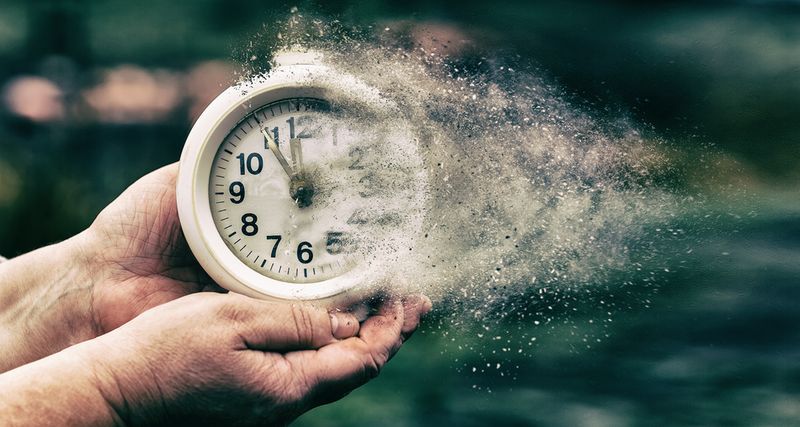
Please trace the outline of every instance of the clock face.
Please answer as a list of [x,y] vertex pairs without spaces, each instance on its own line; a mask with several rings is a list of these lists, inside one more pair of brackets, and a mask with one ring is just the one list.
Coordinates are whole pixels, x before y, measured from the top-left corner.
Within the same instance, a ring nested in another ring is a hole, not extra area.
[[294,286],[328,281],[356,270],[378,277],[392,261],[410,250],[421,226],[426,189],[422,166],[413,136],[390,120],[380,120],[362,111],[357,114],[321,99],[307,98],[288,98],[258,107],[241,119],[223,140],[210,142],[219,145],[211,165],[208,191],[211,214],[216,230],[230,251],[245,265],[263,276]]

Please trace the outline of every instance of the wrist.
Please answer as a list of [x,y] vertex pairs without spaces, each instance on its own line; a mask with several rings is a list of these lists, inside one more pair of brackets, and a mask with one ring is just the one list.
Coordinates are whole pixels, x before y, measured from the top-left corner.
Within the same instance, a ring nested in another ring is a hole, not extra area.
[[106,406],[118,425],[156,425],[165,418],[163,389],[158,384],[162,379],[155,373],[151,364],[161,362],[151,360],[145,356],[147,350],[137,347],[137,340],[115,331],[73,347],[80,350],[79,356],[85,366],[90,367],[92,378],[92,386],[102,397]]
[[124,426],[123,420],[110,404],[103,391],[109,388],[105,384],[101,384],[94,372],[91,358],[84,357],[82,345],[72,347],[64,351],[22,366],[0,375],[0,419],[16,426],[62,425],[67,426]]
[[0,264],[0,336],[4,344],[0,349],[0,372],[37,360],[77,343],[96,337],[96,329],[91,317],[92,273],[91,261],[83,247],[84,234],[80,234],[72,238],[25,254]]

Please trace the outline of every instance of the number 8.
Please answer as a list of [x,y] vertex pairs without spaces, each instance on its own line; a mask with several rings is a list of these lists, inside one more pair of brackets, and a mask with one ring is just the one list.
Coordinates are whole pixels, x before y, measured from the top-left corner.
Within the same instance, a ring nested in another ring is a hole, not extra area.
[[258,227],[256,223],[257,221],[257,215],[250,213],[245,213],[241,218],[243,224],[241,229],[242,233],[246,236],[252,236],[258,233]]

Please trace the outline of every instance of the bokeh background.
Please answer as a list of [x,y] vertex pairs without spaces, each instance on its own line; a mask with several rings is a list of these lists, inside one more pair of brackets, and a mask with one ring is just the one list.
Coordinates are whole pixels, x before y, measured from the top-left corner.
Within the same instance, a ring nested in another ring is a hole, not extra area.
[[297,425],[542,425],[547,426],[800,425],[800,2],[790,0],[628,1],[337,1],[317,4],[230,0],[157,1],[1,0],[0,15],[0,254],[10,257],[71,236],[89,225],[96,214],[128,185],[154,168],[177,160],[194,118],[241,72],[240,56],[265,28],[287,16],[292,5],[350,25],[400,28],[415,43],[415,28],[499,56],[513,56],[559,86],[567,97],[599,118],[625,116],[677,147],[692,187],[704,193],[707,224],[699,226],[679,217],[701,245],[653,286],[618,288],[600,285],[544,324],[527,319],[497,321],[498,335],[453,326],[453,312],[437,312],[378,379],[335,404],[310,412]]

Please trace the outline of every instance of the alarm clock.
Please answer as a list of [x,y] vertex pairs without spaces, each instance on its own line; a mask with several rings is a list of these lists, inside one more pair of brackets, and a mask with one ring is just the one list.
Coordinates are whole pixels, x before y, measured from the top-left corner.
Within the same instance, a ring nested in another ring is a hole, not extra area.
[[204,270],[223,288],[252,297],[277,300],[309,300],[342,306],[366,296],[380,283],[390,282],[396,267],[412,252],[423,227],[428,203],[428,185],[418,137],[402,108],[357,77],[326,64],[323,54],[311,52],[289,52],[276,56],[273,68],[267,73],[229,87],[204,110],[189,133],[181,157],[176,191],[179,219],[189,247]]

